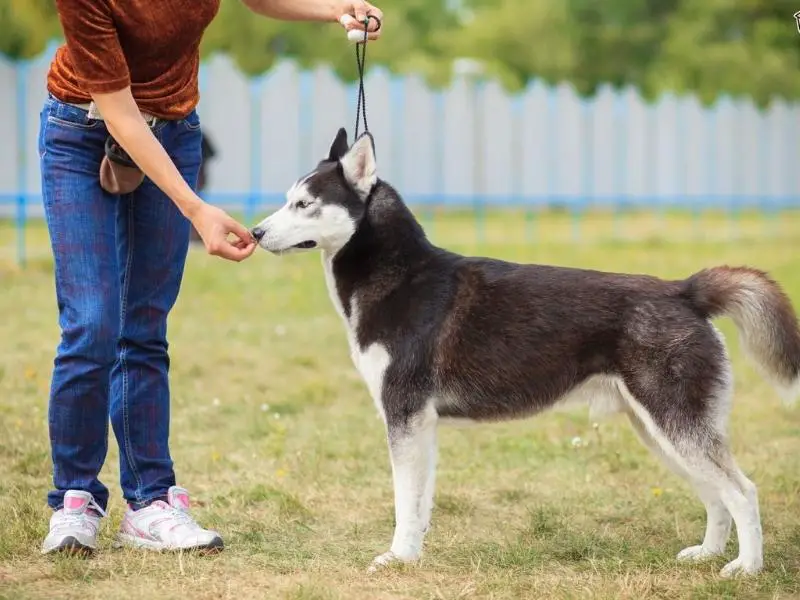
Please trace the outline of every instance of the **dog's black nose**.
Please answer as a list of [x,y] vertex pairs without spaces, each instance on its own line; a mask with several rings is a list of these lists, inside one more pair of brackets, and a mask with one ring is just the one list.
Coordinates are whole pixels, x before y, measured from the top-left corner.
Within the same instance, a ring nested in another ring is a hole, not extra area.
[[254,227],[256,228],[251,229],[250,232],[254,239],[258,242],[262,239],[265,233],[265,230],[258,227]]

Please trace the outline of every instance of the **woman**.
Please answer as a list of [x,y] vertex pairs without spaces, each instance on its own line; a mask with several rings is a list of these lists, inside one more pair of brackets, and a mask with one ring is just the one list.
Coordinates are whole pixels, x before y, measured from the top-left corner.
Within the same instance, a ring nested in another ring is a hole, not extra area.
[[[224,546],[218,533],[201,528],[189,514],[189,493],[177,485],[169,450],[169,397],[166,323],[179,292],[192,224],[210,253],[237,262],[249,257],[257,246],[246,228],[219,209],[203,202],[195,191],[201,160],[201,132],[197,114],[199,45],[203,33],[218,11],[220,0],[56,0],[66,43],[57,50],[46,81],[50,94],[42,112],[39,139],[44,203],[53,253],[61,339],[54,365],[49,404],[49,421],[54,487],[47,500],[54,511],[42,551],[94,551],[100,519],[105,513],[109,490],[97,479],[107,453],[109,416],[119,447],[122,492],[128,504],[118,541],[133,547],[156,549],[212,549]],[[278,19],[340,22],[346,29],[363,29],[365,14],[382,17],[381,11],[362,0],[244,0],[254,12]],[[378,39],[381,29],[370,19],[369,38]]]

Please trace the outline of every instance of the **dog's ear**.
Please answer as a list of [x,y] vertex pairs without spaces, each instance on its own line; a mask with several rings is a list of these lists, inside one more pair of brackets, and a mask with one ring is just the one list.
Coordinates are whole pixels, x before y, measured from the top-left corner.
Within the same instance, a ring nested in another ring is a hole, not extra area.
[[330,161],[337,161],[343,157],[348,151],[347,131],[343,127],[338,130],[337,134],[330,147],[328,159]]
[[353,145],[340,160],[344,175],[348,182],[356,191],[363,200],[368,196],[377,180],[376,169],[376,162],[373,141],[371,134],[365,133],[355,141]]

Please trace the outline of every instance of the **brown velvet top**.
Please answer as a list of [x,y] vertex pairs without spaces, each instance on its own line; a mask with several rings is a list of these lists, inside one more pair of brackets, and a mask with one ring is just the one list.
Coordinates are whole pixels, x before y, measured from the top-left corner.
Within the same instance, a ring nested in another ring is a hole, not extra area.
[[199,46],[203,33],[218,11],[221,0],[55,0],[66,41],[57,51],[47,76],[47,86],[50,93],[64,102],[86,103],[91,101],[90,93],[118,91],[129,86],[140,110],[165,119],[183,118],[194,109],[199,99],[198,80]]

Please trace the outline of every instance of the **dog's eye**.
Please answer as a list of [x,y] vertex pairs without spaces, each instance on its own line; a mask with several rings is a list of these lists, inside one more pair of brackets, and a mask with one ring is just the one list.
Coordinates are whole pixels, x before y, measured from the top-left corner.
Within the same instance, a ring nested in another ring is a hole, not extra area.
[[296,208],[299,209],[304,209],[308,207],[308,202],[304,200],[298,200],[296,204]]

